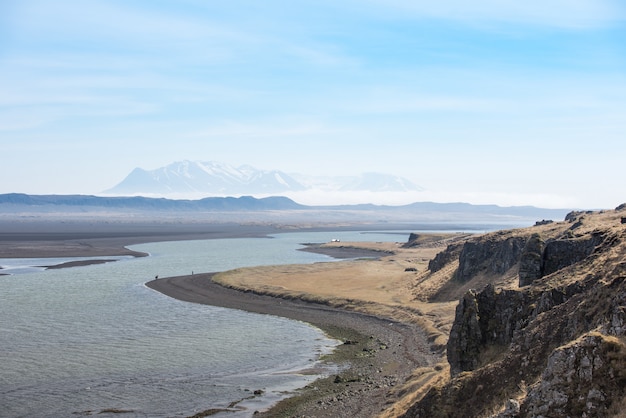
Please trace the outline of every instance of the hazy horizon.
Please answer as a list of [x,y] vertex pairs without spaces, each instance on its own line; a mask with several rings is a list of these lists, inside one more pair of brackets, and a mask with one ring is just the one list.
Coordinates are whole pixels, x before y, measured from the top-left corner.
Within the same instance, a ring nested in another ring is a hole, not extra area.
[[[537,206],[531,204],[515,195],[506,195],[486,194],[482,196],[426,190],[418,184],[413,184],[417,190],[397,191],[354,190],[334,189],[318,185],[325,179],[332,182],[332,177],[322,175],[319,180],[312,183],[302,183],[309,188],[302,190],[269,193],[259,193],[251,190],[241,193],[215,193],[196,191],[172,191],[165,193],[160,193],[141,191],[129,193],[120,193],[115,190],[106,190],[93,194],[101,196],[141,196],[154,198],[185,199],[197,200],[208,197],[229,197],[253,196],[259,198],[275,196],[285,196],[303,205],[323,205],[362,204],[366,203],[395,206],[421,202],[454,203],[469,203],[483,205],[495,204],[506,207],[511,206]],[[159,177],[168,176],[160,169],[180,170],[180,164],[214,164],[227,171],[241,168],[214,161],[193,161],[185,160],[154,170]],[[558,206],[559,201],[552,201],[549,196],[544,196],[540,199],[545,205],[537,207],[560,209],[566,208],[573,209],[612,209],[601,207],[575,207]],[[285,173],[297,178],[308,175],[301,173]],[[354,173],[345,177],[355,178],[366,173]],[[283,172],[278,166],[270,169]],[[376,173],[384,175],[393,173]]]
[[340,176],[377,172],[404,177],[425,190],[403,195],[299,194],[293,199],[304,204],[376,203],[397,204],[425,201],[588,209],[613,208],[624,202],[623,159],[626,154],[626,5],[616,0],[497,2],[492,0],[427,2],[393,1],[240,2],[214,3],[186,0],[173,3],[111,0],[77,1],[8,0],[0,4],[0,141],[3,153],[0,193],[61,194],[97,194],[118,184],[137,166],[150,171],[180,160],[213,161],[302,174]]

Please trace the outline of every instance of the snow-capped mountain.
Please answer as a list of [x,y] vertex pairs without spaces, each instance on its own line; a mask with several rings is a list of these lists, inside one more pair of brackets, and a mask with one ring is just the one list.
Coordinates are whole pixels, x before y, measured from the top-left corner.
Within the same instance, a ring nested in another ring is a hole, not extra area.
[[148,171],[141,168],[136,168],[120,183],[111,189],[107,190],[106,193],[128,194],[156,194],[160,195],[201,193],[221,195],[252,194],[268,194],[302,190],[306,188],[286,173],[275,170],[269,171],[255,169],[250,166],[243,166],[238,168],[218,162],[195,162],[187,161],[176,162],[157,169]]
[[388,174],[368,173],[358,176],[336,177],[317,177],[298,174],[290,174],[277,170],[261,170],[249,165],[237,167],[215,161],[201,162],[184,160],[150,171],[137,167],[121,182],[104,193],[109,194],[117,194],[134,195],[143,194],[167,196],[172,195],[199,194],[222,195],[265,195],[314,190],[348,192],[352,191],[389,192],[397,192],[418,191],[422,189],[406,179]]

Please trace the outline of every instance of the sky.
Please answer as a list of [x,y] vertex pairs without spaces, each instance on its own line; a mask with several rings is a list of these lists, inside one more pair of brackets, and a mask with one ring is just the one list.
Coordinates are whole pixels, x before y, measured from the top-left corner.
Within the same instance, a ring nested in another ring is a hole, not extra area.
[[[612,208],[626,201],[626,2],[606,0],[442,0],[224,1],[188,0],[1,0],[0,9],[0,193],[63,194],[97,194],[120,183],[135,167],[151,170],[182,160],[209,161],[311,175],[355,175],[373,171],[405,177],[424,190],[409,196],[366,196],[375,203],[408,203],[401,200],[591,209]],[[316,196],[323,200],[340,196]]]

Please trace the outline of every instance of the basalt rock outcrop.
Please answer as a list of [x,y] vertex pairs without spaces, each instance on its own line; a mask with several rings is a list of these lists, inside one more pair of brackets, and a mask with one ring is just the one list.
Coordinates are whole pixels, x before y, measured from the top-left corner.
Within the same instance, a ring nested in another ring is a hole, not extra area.
[[438,253],[433,259],[429,261],[428,268],[429,272],[436,272],[440,270],[453,261],[458,259],[461,251],[465,245],[458,243],[448,245],[445,251]]
[[530,285],[533,281],[543,276],[543,256],[545,248],[545,242],[539,233],[533,233],[526,243],[525,247],[521,255],[519,263],[519,285],[522,286]]
[[447,383],[432,388],[403,415],[408,418],[423,417],[617,417],[626,407],[626,226],[620,221],[626,214],[626,204],[613,211],[570,213],[563,222],[542,223],[530,228],[488,234],[468,240],[461,249],[447,249],[448,254],[438,256],[439,261],[458,262],[458,268],[450,277],[450,283],[457,283],[459,287],[480,283],[480,288],[468,290],[460,299],[447,345],[447,358],[450,365],[450,376]]
[[581,237],[566,239],[560,239],[549,241],[545,246],[542,263],[542,275],[547,275],[580,261],[589,256],[594,250],[604,239],[603,234],[599,232],[595,232],[590,234],[586,234]]
[[477,293],[473,290],[468,291],[457,306],[455,318],[447,345],[447,358],[450,365],[452,375],[456,375],[464,371],[475,370],[483,363],[482,355],[487,347],[493,347],[498,348],[507,346],[512,340],[514,331],[524,326],[530,313],[529,297],[522,292],[511,290],[502,290],[497,292],[492,285],[487,285],[481,292]]
[[567,416],[588,417],[609,416],[611,412],[611,402],[624,396],[624,383],[626,383],[626,349],[619,339],[596,332],[591,332],[570,343],[556,349],[548,357],[547,364],[538,383],[532,387],[518,413],[527,416],[542,416],[546,417]]
[[463,246],[459,258],[459,267],[454,278],[458,281],[463,282],[468,281],[479,273],[496,274],[503,274],[519,262],[519,260],[526,243],[526,237],[511,236],[506,237],[497,234],[493,235],[487,235],[478,239],[466,242]]
[[[574,237],[571,232],[573,227],[567,230],[567,234],[566,238],[551,239],[546,242],[539,233],[533,233],[527,241],[519,262],[519,286],[525,286],[530,285],[533,281],[573,264],[583,260],[591,254],[598,245],[602,242],[604,238],[602,232],[595,232],[578,237]],[[574,226],[579,225],[578,220]]]

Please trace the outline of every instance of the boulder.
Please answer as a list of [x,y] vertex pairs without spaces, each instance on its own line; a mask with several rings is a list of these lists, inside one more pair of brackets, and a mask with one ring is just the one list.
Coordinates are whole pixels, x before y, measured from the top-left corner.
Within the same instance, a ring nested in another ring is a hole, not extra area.
[[590,255],[593,251],[604,239],[603,235],[599,233],[587,235],[580,238],[568,239],[561,239],[549,241],[545,244],[545,248],[543,258],[542,275],[547,275],[581,261]]
[[498,274],[503,274],[518,262],[526,243],[526,238],[521,236],[510,237],[503,239],[497,236],[490,235],[481,239],[466,242],[463,246],[459,258],[459,267],[455,277],[456,281],[465,282],[470,280],[479,273]]

